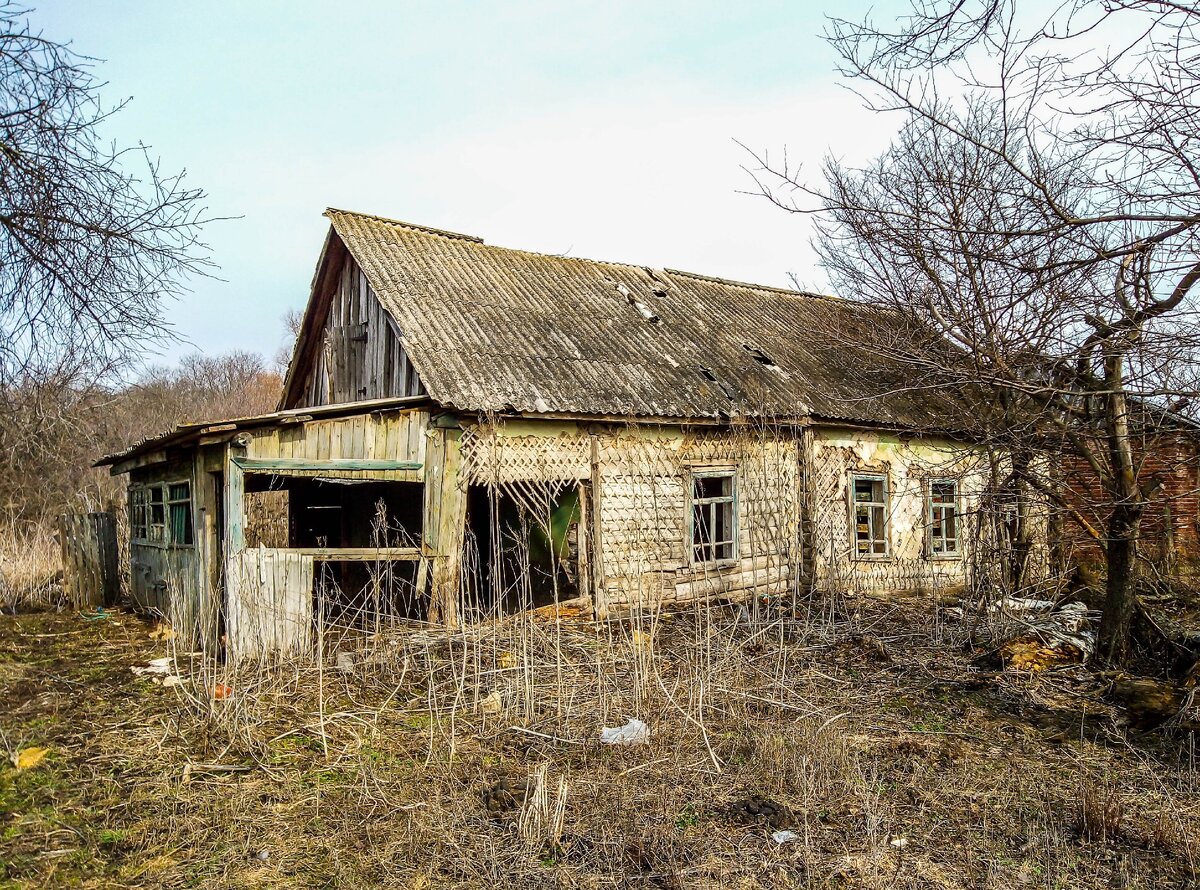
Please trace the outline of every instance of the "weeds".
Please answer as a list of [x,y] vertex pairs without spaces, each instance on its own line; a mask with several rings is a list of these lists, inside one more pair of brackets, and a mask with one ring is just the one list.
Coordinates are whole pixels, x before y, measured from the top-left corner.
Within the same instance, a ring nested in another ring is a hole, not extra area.
[[10,520],[0,522],[0,613],[56,607],[61,603],[61,562],[58,542],[53,532],[46,526],[34,523],[23,523]]
[[[525,613],[455,631],[407,625],[344,638],[322,658],[226,665],[192,657],[177,641],[157,641],[128,613],[93,623],[68,614],[17,616],[0,627],[12,660],[0,661],[1,726],[7,745],[46,744],[55,751],[44,768],[22,772],[0,766],[4,877],[18,886],[78,882],[131,886],[255,886],[586,887],[849,886],[889,888],[989,886],[1104,887],[1120,872],[1129,888],[1194,880],[1187,849],[1200,834],[1197,780],[1188,765],[1146,752],[1135,758],[1123,741],[1063,744],[1008,710],[1016,692],[1050,698],[1053,680],[1024,679],[1003,694],[936,683],[969,670],[963,658],[913,634],[914,617],[892,607],[861,610],[864,620],[833,622],[776,612],[749,626],[735,608],[693,608],[626,621],[560,623]],[[163,653],[170,646],[184,685],[164,689],[127,670]],[[628,747],[600,745],[599,730],[632,716],[651,726],[650,742]],[[725,815],[736,802],[778,803],[770,819],[736,821]],[[889,658],[865,660],[854,639],[867,619]],[[208,690],[217,682],[232,686],[233,696],[215,701]],[[795,622],[803,631],[762,632],[775,622]],[[780,845],[770,835],[780,828],[797,837]],[[338,654],[351,654],[351,669],[338,670]]]

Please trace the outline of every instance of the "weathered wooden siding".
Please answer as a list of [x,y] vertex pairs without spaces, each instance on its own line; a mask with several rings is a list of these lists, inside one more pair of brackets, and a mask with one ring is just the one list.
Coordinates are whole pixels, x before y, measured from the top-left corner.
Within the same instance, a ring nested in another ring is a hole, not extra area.
[[303,652],[310,646],[313,632],[313,591],[314,561],[312,556],[281,549],[251,548],[236,554],[229,560],[226,583],[226,616],[231,655],[236,658]]
[[[313,420],[252,431],[242,456],[252,459],[273,459],[319,461],[397,461],[424,464],[429,414],[428,410],[407,410],[354,415],[342,418]],[[409,481],[421,481],[421,470],[350,469],[331,464],[318,470],[289,470],[289,474],[298,475]]]
[[204,556],[200,550],[202,525],[199,521],[198,484],[204,477],[196,463],[196,452],[190,452],[167,463],[156,464],[133,471],[130,477],[131,487],[161,482],[188,481],[192,489],[193,546],[178,546],[165,543],[130,542],[130,595],[138,608],[165,616],[179,636],[191,642],[201,633],[201,616],[204,606]]
[[344,403],[380,398],[417,395],[422,394],[424,390],[403,346],[401,335],[390,315],[383,308],[357,264],[346,256],[321,334],[322,343],[305,375],[299,407]]
[[[798,467],[795,441],[789,433],[753,431],[690,431],[675,427],[585,428],[574,423],[534,422],[471,426],[462,439],[464,473],[472,484],[501,484],[518,479],[543,481],[574,480],[590,482],[592,522],[593,594],[597,611],[721,596],[782,593],[791,590],[798,563]],[[688,548],[689,485],[691,469],[731,468],[737,472],[739,553],[736,562],[718,567],[692,565]]]
[[120,580],[117,563],[118,546],[115,517],[111,512],[92,512],[83,514],[64,514],[60,517],[59,532],[63,566],[63,591],[67,602],[74,608],[114,605],[120,596]]
[[[812,566],[818,586],[831,589],[885,591],[945,589],[967,583],[980,496],[987,482],[987,464],[983,453],[964,445],[931,439],[901,439],[891,435],[863,431],[816,428],[812,434],[810,503],[812,512]],[[879,474],[888,479],[888,556],[881,558],[859,558],[855,553],[851,531],[849,481],[852,473]],[[932,478],[958,480],[960,496],[960,535],[964,550],[959,558],[931,558],[926,551],[926,482]]]

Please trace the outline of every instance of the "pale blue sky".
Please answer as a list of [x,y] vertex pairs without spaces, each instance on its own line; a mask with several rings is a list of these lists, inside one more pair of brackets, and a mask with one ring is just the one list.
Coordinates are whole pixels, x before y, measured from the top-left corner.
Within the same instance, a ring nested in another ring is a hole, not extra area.
[[813,167],[826,152],[863,154],[883,148],[892,123],[865,114],[836,80],[832,51],[819,39],[826,11],[858,18],[869,6],[852,2],[576,2],[436,3],[396,2],[105,2],[101,0],[44,0],[31,18],[52,39],[71,39],[76,51],[101,58],[107,100],[133,99],[110,128],[118,142],[147,141],[168,170],[186,167],[191,182],[208,190],[213,214],[243,218],[213,225],[207,234],[222,281],[193,281],[193,293],[169,311],[178,332],[204,351],[244,348],[272,354],[282,340],[281,313],[303,304],[326,225],[320,213],[329,205],[480,235],[492,244],[685,269],[764,283],[787,283],[789,272],[818,288],[823,283],[807,245],[808,223],[736,191],[751,184],[739,166],[749,160],[733,140],[778,150]]

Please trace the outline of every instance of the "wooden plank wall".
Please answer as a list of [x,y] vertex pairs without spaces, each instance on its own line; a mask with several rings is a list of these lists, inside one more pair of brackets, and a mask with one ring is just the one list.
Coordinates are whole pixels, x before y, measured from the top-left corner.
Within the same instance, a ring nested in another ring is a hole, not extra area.
[[261,657],[268,654],[291,654],[305,652],[311,645],[313,630],[313,583],[314,561],[312,556],[279,549],[249,548],[230,559],[227,577],[227,625],[230,653],[235,658]]
[[322,333],[323,344],[306,376],[300,406],[326,405],[371,399],[423,394],[423,387],[403,347],[399,330],[372,290],[364,274],[351,257],[347,255]]
[[[337,419],[302,420],[296,423],[251,431],[245,448],[233,446],[225,475],[225,569],[227,631],[231,652],[237,657],[257,657],[274,652],[295,653],[311,645],[313,616],[314,553],[290,548],[245,547],[245,472],[236,459],[326,462],[314,469],[286,469],[287,475],[420,482],[426,477],[428,409],[408,409],[359,414]],[[348,469],[334,465],[333,461],[389,461],[416,464],[411,469]]]
[[[499,484],[517,479],[586,481],[590,482],[593,602],[597,615],[615,609],[724,596],[732,598],[790,592],[798,578],[800,491],[796,436],[792,431],[688,431],[678,428],[619,427],[585,429],[573,424],[531,421],[470,427],[463,439],[463,463],[469,482]],[[718,567],[692,565],[687,544],[688,487],[691,468],[727,467],[737,470],[739,557],[735,564]]]
[[200,560],[195,549],[133,543],[130,547],[131,561],[131,596],[140,609],[167,617],[179,637],[189,639],[197,629],[196,622],[201,610],[200,595]]
[[117,560],[117,540],[115,516],[110,512],[93,512],[84,514],[64,514],[60,516],[59,530],[63,567],[63,587],[65,598],[72,608],[110,606],[116,603],[120,595],[120,583]]
[[[424,464],[429,411],[420,409],[354,415],[344,418],[315,420],[253,431],[244,456],[252,459],[355,460],[393,460]],[[321,470],[298,474],[401,481],[421,481],[421,470],[380,470],[338,471]]]

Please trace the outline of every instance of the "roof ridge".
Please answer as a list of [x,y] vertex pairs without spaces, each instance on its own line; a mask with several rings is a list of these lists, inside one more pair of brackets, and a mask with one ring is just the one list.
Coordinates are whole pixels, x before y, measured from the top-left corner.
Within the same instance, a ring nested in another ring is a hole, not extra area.
[[327,207],[324,213],[326,217],[335,214],[360,217],[406,228],[422,231],[441,236],[466,240],[482,244],[486,243],[482,237],[437,228],[373,214],[330,207]]
[[720,284],[776,293],[792,297],[801,297],[833,301],[839,303],[854,302],[838,296],[771,285],[735,280],[707,274],[645,264],[568,255],[486,243],[481,237],[403,221],[374,214],[331,208],[327,208],[324,215],[339,214],[359,217],[441,236],[471,241],[494,249],[514,252],[534,256],[639,270],[645,272],[661,271],[671,275],[678,275]]
[[796,296],[843,301],[840,297],[792,288],[734,280],[712,275],[664,267],[662,271],[671,274],[684,276],[721,284],[758,290],[763,290],[775,292],[791,296]]

